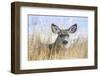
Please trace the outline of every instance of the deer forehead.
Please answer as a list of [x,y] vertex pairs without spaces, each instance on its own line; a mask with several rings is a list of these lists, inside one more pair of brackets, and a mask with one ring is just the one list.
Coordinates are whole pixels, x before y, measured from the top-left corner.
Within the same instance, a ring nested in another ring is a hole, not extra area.
[[67,37],[65,36],[69,37],[69,32],[68,34],[67,30],[60,30],[62,31],[58,32],[58,35],[61,35],[62,38],[64,36]]

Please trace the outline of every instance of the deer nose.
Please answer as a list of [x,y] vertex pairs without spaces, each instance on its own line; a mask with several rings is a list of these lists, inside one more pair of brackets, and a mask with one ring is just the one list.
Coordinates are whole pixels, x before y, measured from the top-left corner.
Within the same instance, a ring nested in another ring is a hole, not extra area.
[[64,44],[66,45],[68,42],[69,41],[64,40],[63,43]]

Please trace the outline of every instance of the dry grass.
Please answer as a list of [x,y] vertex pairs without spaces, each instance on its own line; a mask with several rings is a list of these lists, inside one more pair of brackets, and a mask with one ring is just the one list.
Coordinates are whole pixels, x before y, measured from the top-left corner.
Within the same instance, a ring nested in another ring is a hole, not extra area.
[[58,59],[70,59],[83,58],[87,58],[88,56],[88,48],[87,39],[82,39],[82,41],[79,41],[79,39],[75,42],[73,43],[75,44],[71,45],[71,47],[64,49],[60,49],[60,51],[55,50],[54,52],[54,50],[52,51],[49,50],[48,45],[43,45],[40,40],[40,36],[33,36],[33,37],[29,39],[28,55],[28,60],[49,60],[53,59],[51,60]]

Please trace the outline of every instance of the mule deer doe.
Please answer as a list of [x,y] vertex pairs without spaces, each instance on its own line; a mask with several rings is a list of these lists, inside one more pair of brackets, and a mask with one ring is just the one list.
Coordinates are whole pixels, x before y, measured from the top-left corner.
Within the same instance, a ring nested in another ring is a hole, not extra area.
[[51,24],[51,28],[53,33],[58,34],[58,35],[54,43],[53,44],[49,44],[49,49],[53,51],[54,50],[58,51],[59,49],[63,48],[68,44],[68,40],[65,39],[68,39],[71,33],[75,33],[77,29],[77,24],[72,25],[69,29],[60,29],[57,25],[53,24]]

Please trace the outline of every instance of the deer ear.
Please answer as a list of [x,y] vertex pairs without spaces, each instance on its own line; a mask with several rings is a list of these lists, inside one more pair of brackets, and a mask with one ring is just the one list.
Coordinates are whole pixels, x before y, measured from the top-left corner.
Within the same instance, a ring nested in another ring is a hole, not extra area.
[[76,32],[77,28],[77,24],[75,24],[71,26],[68,30],[69,33],[73,33]]
[[58,34],[59,31],[60,33],[60,28],[56,25],[55,24],[51,24],[51,26],[52,32]]

